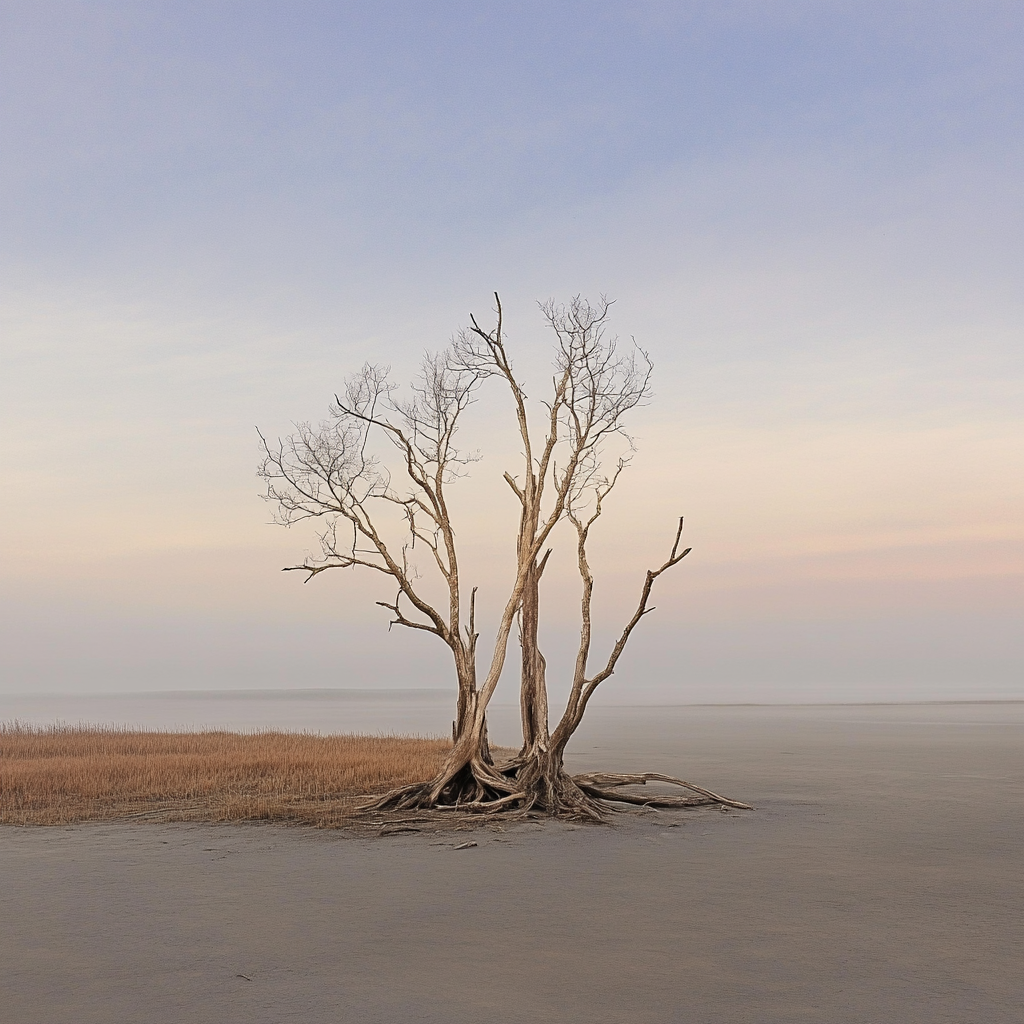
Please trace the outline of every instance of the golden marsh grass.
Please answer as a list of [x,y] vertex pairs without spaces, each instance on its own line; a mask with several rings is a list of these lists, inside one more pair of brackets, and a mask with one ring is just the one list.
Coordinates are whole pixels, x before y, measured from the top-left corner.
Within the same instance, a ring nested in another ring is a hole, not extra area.
[[274,821],[325,827],[343,825],[361,797],[434,776],[451,745],[449,740],[391,736],[328,735],[266,731],[243,733],[221,731],[167,732],[74,726],[33,727],[16,724],[0,724],[0,824],[49,825],[130,818],[158,821]]

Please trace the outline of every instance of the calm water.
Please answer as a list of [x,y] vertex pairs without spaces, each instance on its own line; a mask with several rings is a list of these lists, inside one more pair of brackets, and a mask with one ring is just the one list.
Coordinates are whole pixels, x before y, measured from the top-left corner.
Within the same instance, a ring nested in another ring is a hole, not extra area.
[[[376,690],[309,689],[277,690],[174,691],[99,695],[0,695],[0,722],[118,725],[167,730],[214,729],[250,730],[267,728],[326,733],[389,733],[435,736],[450,735],[455,693],[438,689]],[[768,736],[770,745],[788,749],[781,737],[824,741],[835,729],[864,735],[891,730],[955,731],[965,737],[976,737],[978,729],[1020,728],[1024,720],[1024,702],[1002,702],[866,705],[689,706],[643,707],[608,706],[594,702],[571,747],[580,758],[614,749],[620,758],[635,749],[646,757],[660,754],[670,759],[681,751],[708,754],[748,733],[752,748]],[[499,744],[518,745],[521,739],[518,707],[493,703],[488,713],[491,738]]]
[[[213,729],[250,730],[267,728],[328,733],[394,733],[432,736],[450,734],[454,707],[454,692],[428,689],[382,690],[307,689],[297,690],[168,691],[161,692],[96,695],[0,695],[0,721],[42,725],[57,723],[76,724],[119,725],[168,730]],[[491,714],[492,733],[496,727],[503,733],[513,730],[507,740],[514,742],[519,712],[513,707],[494,707]]]

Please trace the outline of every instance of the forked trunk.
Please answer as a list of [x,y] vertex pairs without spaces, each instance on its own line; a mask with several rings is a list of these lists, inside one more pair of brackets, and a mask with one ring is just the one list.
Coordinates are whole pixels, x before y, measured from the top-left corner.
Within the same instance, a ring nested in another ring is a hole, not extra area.
[[[461,737],[472,732],[478,694],[476,688],[475,677],[467,681],[461,681],[457,704],[457,716],[452,725],[452,736],[453,744],[458,745]],[[485,714],[479,741],[476,745],[478,756],[487,764],[494,764],[489,745],[487,725]]]
[[568,736],[553,747],[550,731],[548,698],[546,684],[546,661],[539,647],[539,585],[544,566],[544,562],[531,567],[524,590],[520,612],[520,637],[522,660],[520,693],[523,743],[519,756],[501,769],[515,780],[524,797],[524,805],[549,814],[600,818],[600,810],[593,800],[579,789],[563,767],[563,755]]
[[565,769],[563,762],[564,747],[537,744],[530,751],[516,759],[506,770],[514,766],[516,783],[523,796],[523,807],[535,810],[551,816],[599,821],[605,820],[601,803],[581,788]]

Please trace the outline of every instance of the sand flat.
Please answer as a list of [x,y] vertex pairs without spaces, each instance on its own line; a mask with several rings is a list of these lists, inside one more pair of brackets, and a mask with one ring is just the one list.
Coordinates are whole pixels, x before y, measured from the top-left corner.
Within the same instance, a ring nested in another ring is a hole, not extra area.
[[576,746],[578,768],[667,770],[758,805],[756,813],[670,812],[623,815],[611,829],[546,824],[475,833],[477,848],[455,851],[466,835],[413,835],[370,841],[342,833],[255,826],[97,824],[73,828],[0,829],[0,1019],[11,1024],[112,1022],[443,1021],[671,1022],[1019,1022],[1024,1014],[1020,970],[1024,935],[1024,704],[845,708],[597,708]]

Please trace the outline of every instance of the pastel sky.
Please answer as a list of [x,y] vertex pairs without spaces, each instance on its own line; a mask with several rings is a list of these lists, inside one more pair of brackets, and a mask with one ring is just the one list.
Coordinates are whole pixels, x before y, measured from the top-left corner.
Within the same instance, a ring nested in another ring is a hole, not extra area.
[[[0,430],[4,489],[0,510],[0,693],[261,687],[450,685],[447,661],[430,637],[390,634],[371,580],[335,572],[309,583],[279,571],[314,545],[311,530],[274,528],[259,494],[255,424],[274,436],[322,415],[346,374],[368,359],[391,363],[400,379],[501,292],[512,351],[539,396],[549,356],[538,300],[605,293],[615,299],[613,328],[649,349],[656,363],[655,399],[631,421],[640,450],[595,539],[600,621],[610,632],[630,610],[645,568],[664,557],[680,513],[694,552],[667,581],[604,697],[608,702],[815,701],[1024,697],[1024,7],[1018,2],[687,2],[420,2],[0,0]],[[471,411],[466,442],[484,454],[456,501],[468,572],[491,624],[509,581],[516,513],[499,478],[517,457],[507,409],[494,391]],[[577,582],[566,557],[550,573],[544,643],[559,692],[573,639]]]

